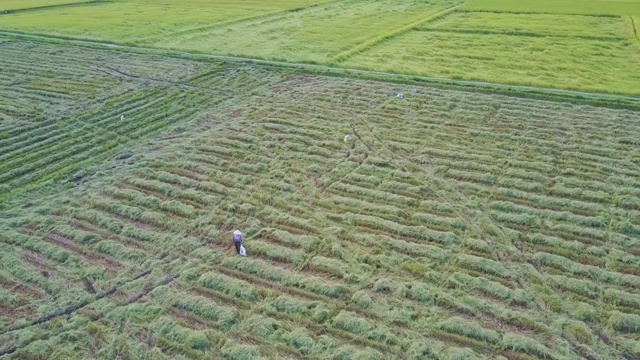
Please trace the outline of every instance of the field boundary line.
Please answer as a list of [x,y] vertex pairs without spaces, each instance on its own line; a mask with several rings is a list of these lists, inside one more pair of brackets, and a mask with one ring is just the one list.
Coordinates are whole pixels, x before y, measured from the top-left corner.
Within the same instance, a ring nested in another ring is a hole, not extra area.
[[508,10],[504,11],[494,10],[472,9],[461,8],[459,12],[466,12],[471,13],[475,12],[480,13],[508,14],[519,15],[548,15],[571,16],[599,17],[612,18],[618,18],[622,15],[606,14],[600,14],[578,13],[574,13],[568,12],[564,13],[554,12],[532,11],[510,11]]
[[637,40],[639,45],[640,45],[640,36],[638,33],[638,32],[633,15],[629,15],[629,17],[631,21],[632,28],[636,39]]
[[601,36],[579,35],[552,34],[518,31],[499,31],[493,30],[471,29],[458,29],[436,28],[419,28],[414,31],[423,32],[443,33],[462,34],[489,35],[496,35],[520,37],[547,38],[557,38],[576,39],[596,41],[613,41],[626,40],[626,37],[620,36]]
[[390,32],[374,38],[358,45],[350,49],[338,54],[329,60],[329,63],[336,64],[341,62],[353,56],[368,50],[377,45],[383,42],[403,34],[419,26],[434,20],[438,19],[456,11],[458,8],[465,4],[461,4],[453,7],[451,7],[422,19],[413,22]]
[[609,108],[625,108],[635,110],[640,110],[640,95],[599,92],[592,92],[568,89],[541,87],[525,85],[496,83],[476,80],[465,80],[442,77],[417,75],[340,67],[336,65],[325,65],[268,60],[253,58],[209,54],[205,53],[163,49],[132,45],[95,41],[70,37],[2,30],[0,28],[0,35],[12,40],[27,40],[48,44],[82,47],[103,50],[114,50],[131,53],[160,55],[197,61],[208,61],[217,60],[232,63],[242,63],[273,67],[283,69],[297,69],[307,73],[322,76],[347,77],[393,83],[397,83],[446,88],[460,91],[479,92],[560,102],[569,102]]

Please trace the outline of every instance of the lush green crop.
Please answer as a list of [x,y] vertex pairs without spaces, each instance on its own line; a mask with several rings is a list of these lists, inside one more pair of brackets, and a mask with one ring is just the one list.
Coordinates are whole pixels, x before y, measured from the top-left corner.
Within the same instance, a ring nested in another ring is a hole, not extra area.
[[35,11],[15,13],[0,19],[0,27],[4,29],[17,29],[25,31],[108,41],[127,42],[137,38],[143,38],[176,32],[197,31],[218,23],[224,23],[302,8],[324,2],[320,0],[291,1],[287,0],[271,1],[244,1],[240,3],[228,0],[217,0],[213,1],[197,0],[180,1],[179,3],[165,4],[149,0],[129,0],[125,1],[105,1],[91,2],[84,6],[62,7],[48,9],[44,11]]
[[598,0],[594,1],[584,0],[485,0],[471,0],[463,6],[464,9],[474,11],[508,12],[517,13],[569,14],[615,16],[636,14],[640,13],[640,2],[633,0]]
[[558,37],[562,36],[589,39],[596,39],[619,40],[633,37],[633,29],[628,18],[623,17],[572,16],[549,14],[542,16],[538,14],[520,14],[497,12],[458,12],[439,20],[426,24],[419,28],[446,31],[486,33],[491,34],[496,33],[501,34],[546,37]]
[[[14,31],[131,45],[221,55],[315,64],[406,74],[588,91],[639,95],[640,47],[639,27],[640,1],[504,0],[441,0],[425,1],[367,0],[243,1],[217,0],[213,1],[191,0],[164,4],[149,0],[121,0],[117,1],[98,1],[15,12],[0,16],[0,30]],[[33,88],[50,90],[56,88],[45,79],[38,79],[31,84]],[[49,0],[30,0],[19,4],[26,7],[51,4]]]
[[342,62],[343,66],[400,73],[411,73],[461,79],[483,80],[494,82],[540,86],[640,94],[638,83],[640,47],[629,39],[605,40],[583,40],[567,37],[526,36],[497,33],[482,34],[479,30],[465,31],[441,31],[436,28],[410,31]]
[[401,2],[390,0],[372,2],[366,1],[334,2],[298,12],[284,13],[253,21],[239,22],[202,31],[174,34],[133,41],[137,44],[167,48],[209,52],[213,49],[215,53],[247,57],[320,63],[328,63],[332,57],[385,33],[393,32],[397,27],[422,20],[444,9],[446,4],[436,6],[418,1]]
[[27,9],[38,8],[43,7],[64,5],[71,4],[75,4],[84,3],[92,0],[26,0],[3,0],[0,4],[0,11],[22,10]]

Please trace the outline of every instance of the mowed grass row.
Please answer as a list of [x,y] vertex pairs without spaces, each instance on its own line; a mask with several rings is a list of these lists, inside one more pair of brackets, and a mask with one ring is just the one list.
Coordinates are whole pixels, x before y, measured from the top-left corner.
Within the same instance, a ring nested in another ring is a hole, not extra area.
[[[341,78],[326,78],[246,65],[215,63],[180,83],[144,93],[130,100],[131,111],[172,119],[153,112],[156,102],[171,104],[182,114],[187,103],[202,112],[195,120],[127,151],[128,159],[111,160],[79,185],[43,189],[29,206],[15,206],[2,212],[7,221],[1,238],[9,266],[0,268],[8,305],[0,309],[0,320],[10,331],[0,333],[0,344],[15,358],[36,357],[46,353],[69,358],[123,356],[168,358],[351,357],[460,358],[615,358],[638,356],[640,276],[635,270],[640,260],[636,232],[640,224],[637,185],[637,145],[640,122],[637,112],[434,89]],[[244,231],[249,258],[238,258],[230,243],[230,232],[237,228]],[[105,114],[100,126],[123,127],[119,118]],[[189,103],[174,89],[188,85]],[[405,93],[405,100],[388,94],[391,90]],[[72,315],[40,320],[55,312]],[[20,145],[29,138],[15,137]]]

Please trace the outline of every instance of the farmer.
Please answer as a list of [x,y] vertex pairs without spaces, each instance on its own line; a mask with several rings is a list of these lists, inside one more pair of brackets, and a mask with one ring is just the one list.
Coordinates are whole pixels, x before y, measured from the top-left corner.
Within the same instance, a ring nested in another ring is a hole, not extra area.
[[239,230],[235,230],[233,233],[233,242],[235,246],[237,253],[240,254],[240,250],[243,240],[242,234]]

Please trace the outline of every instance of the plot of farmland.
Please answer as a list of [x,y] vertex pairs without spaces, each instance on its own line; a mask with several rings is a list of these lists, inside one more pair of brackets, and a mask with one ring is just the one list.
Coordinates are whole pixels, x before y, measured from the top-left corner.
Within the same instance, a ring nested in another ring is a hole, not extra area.
[[[451,20],[447,19],[434,23],[433,27],[427,24],[375,46],[340,63],[342,66],[402,73],[409,73],[504,83],[589,90],[640,95],[640,47],[633,37],[633,29],[628,19],[625,27],[622,19],[593,20],[593,33],[582,26],[576,31],[573,24],[584,23],[583,17],[564,16],[569,25],[561,31],[559,36],[551,35],[562,19],[556,15],[544,19],[549,28],[545,31],[540,24],[515,25],[511,26],[505,24],[516,22],[521,15],[461,15],[455,14]],[[608,37],[616,28],[621,30],[617,37]],[[489,22],[483,29],[477,24],[485,19]]]
[[[1,154],[14,156],[0,172],[3,177],[44,153],[58,154],[34,171],[58,171],[68,154],[104,153],[77,172],[32,194],[21,189],[41,175],[9,181],[0,215],[0,349],[7,358],[238,358],[496,359],[634,358],[640,356],[640,113],[634,111],[429,88],[370,81],[305,75],[258,65],[191,60],[3,40],[2,68],[21,77],[2,76]],[[231,249],[230,232],[236,227],[244,231],[249,258],[239,258]],[[76,131],[91,148],[85,149],[63,137]],[[404,101],[388,94],[392,90],[405,92]]]
[[190,0],[173,3],[161,3],[150,0],[130,0],[110,2],[94,2],[81,6],[53,8],[40,11],[33,11],[11,14],[0,18],[0,28],[61,36],[70,36],[85,39],[119,42],[129,42],[134,39],[147,37],[165,33],[194,31],[224,23],[302,8],[323,2],[323,0],[283,1],[263,1],[257,0],[240,2],[228,0]]
[[421,1],[402,1],[388,0],[371,2],[363,1],[335,2],[294,12],[279,14],[250,21],[240,22],[203,31],[184,34],[162,36],[145,40],[141,44],[167,48],[182,49],[258,58],[325,63],[340,52],[345,51],[361,43],[408,24],[424,19],[456,3],[455,1],[441,3],[435,6]]
[[[167,3],[148,0],[102,1],[1,14],[0,31],[28,33],[211,54],[324,65],[417,75],[547,87],[585,91],[640,95],[640,40],[637,17],[640,12],[640,1],[534,0],[430,0],[337,0],[273,1],[191,0]],[[49,4],[48,0],[29,0],[30,6]]]
[[423,25],[417,29],[428,30],[454,31],[467,33],[521,35],[543,37],[572,37],[588,39],[602,39],[619,41],[634,37],[633,25],[628,18],[616,17],[576,16],[556,15],[520,14],[483,12],[459,12]]
[[213,92],[179,84],[195,75],[197,64],[168,59],[163,60],[149,56],[121,55],[115,58],[108,53],[94,51],[88,53],[78,48],[36,48],[2,41],[0,84],[3,100],[0,105],[0,199],[13,192],[34,188],[114,154],[151,134],[156,134],[175,122],[190,118],[200,110],[191,106],[196,102],[215,104],[223,100],[210,97]]
[[21,10],[28,9],[51,6],[56,6],[70,4],[76,4],[89,2],[91,0],[26,0],[2,0],[0,3],[0,11],[15,10]]
[[473,11],[505,12],[516,13],[564,14],[619,16],[626,16],[640,13],[640,1],[636,0],[560,0],[472,0],[465,3],[462,9]]

